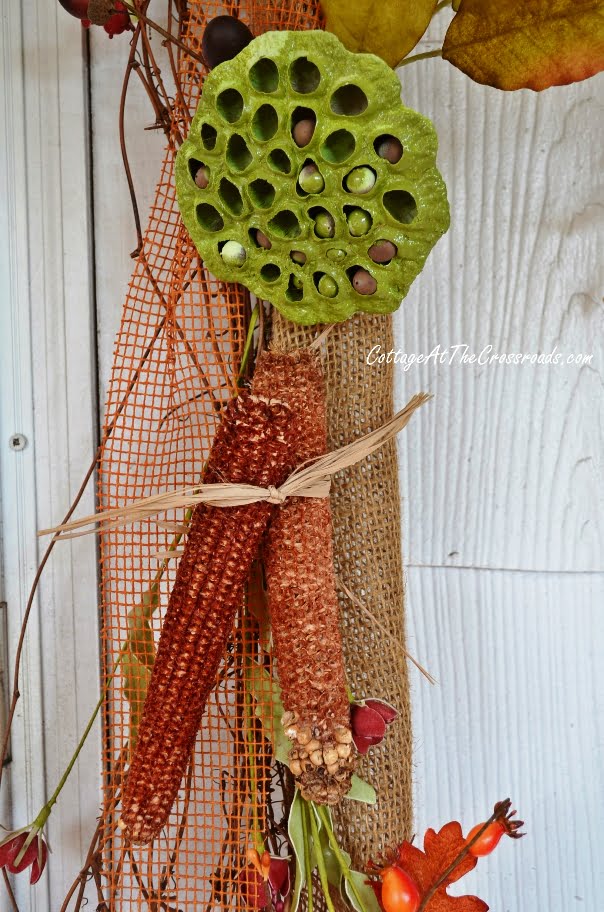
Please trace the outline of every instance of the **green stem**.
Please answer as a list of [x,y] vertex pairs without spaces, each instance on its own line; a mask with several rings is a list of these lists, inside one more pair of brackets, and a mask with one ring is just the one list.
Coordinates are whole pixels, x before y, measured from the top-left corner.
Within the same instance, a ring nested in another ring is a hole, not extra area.
[[251,314],[245,343],[237,379],[237,385],[241,384],[248,362],[253,343],[253,334],[258,323],[259,317],[259,304],[256,304]]
[[442,57],[442,49],[440,48],[435,50],[419,53],[405,58],[395,65],[394,69],[422,60],[437,57]]
[[331,846],[340,866],[343,875],[355,896],[361,910],[365,910],[365,907],[356,885],[351,875],[350,869],[343,855],[333,830],[329,816],[324,806],[319,805],[315,805],[317,813],[326,831]]
[[311,854],[310,843],[308,828],[308,815],[310,811],[308,803],[300,797],[302,805],[301,814],[301,819],[303,836],[304,850],[305,876],[307,888],[307,912],[313,912],[313,902]]
[[245,738],[247,751],[250,783],[250,790],[252,802],[252,821],[254,846],[261,856],[266,849],[262,835],[258,810],[258,781],[256,757],[255,720],[253,698],[247,683],[251,676],[251,664],[253,660],[251,651],[250,632],[247,622],[249,616],[246,608],[243,615],[242,632],[244,673],[244,692]]
[[59,782],[55,790],[34,822],[39,829],[45,824],[71,771],[74,766],[101,708],[106,698],[110,685],[114,678],[120,663],[122,659],[123,651],[121,651],[111,674],[107,680],[105,685],[72,757]]
[[329,885],[326,867],[320,842],[319,832],[315,812],[315,806],[313,802],[308,803],[313,841],[316,851],[317,862],[321,884],[328,912],[335,912],[335,908],[329,890]]

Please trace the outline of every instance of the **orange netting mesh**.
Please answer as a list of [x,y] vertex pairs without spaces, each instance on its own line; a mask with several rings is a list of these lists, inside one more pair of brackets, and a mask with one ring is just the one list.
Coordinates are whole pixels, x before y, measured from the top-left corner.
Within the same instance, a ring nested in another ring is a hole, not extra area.
[[[103,533],[101,545],[103,621],[102,644],[105,680],[108,686],[104,731],[103,894],[109,910],[183,910],[245,908],[236,876],[245,866],[251,823],[256,813],[266,814],[267,798],[272,795],[271,821],[259,822],[274,834],[269,849],[277,854],[284,839],[277,834],[283,826],[281,796],[292,789],[271,764],[271,745],[259,735],[255,742],[254,771],[257,792],[253,795],[250,757],[242,734],[248,725],[242,684],[247,648],[266,661],[256,619],[243,611],[237,619],[203,721],[193,757],[167,827],[151,846],[133,847],[125,842],[117,826],[121,785],[129,757],[129,739],[135,736],[161,623],[175,575],[175,561],[162,556],[180,543],[183,514]],[[249,295],[242,287],[220,283],[206,272],[179,218],[173,178],[176,141],[167,149],[142,248],[133,273],[117,340],[105,419],[105,443],[100,466],[100,502],[104,509],[171,487],[190,485],[198,481],[224,406],[235,391],[250,309]],[[257,35],[267,29],[306,29],[320,26],[318,3],[275,0],[208,2],[190,0],[183,40],[198,53],[205,24],[217,14],[238,12]],[[203,71],[191,58],[181,54],[178,75],[180,90],[171,115],[174,136],[185,130],[200,96]],[[405,758],[404,789],[408,816],[408,762]],[[395,554],[393,574],[400,577],[399,556]],[[381,833],[387,841],[404,833]],[[398,547],[398,530],[392,537]]]

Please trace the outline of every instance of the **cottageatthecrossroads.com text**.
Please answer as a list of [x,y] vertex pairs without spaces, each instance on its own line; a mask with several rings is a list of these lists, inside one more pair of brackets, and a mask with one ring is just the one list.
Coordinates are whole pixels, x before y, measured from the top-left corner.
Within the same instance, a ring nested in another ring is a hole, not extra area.
[[479,352],[472,351],[467,343],[444,347],[438,344],[428,353],[407,353],[400,349],[385,351],[380,344],[373,346],[365,358],[368,365],[391,364],[400,365],[405,372],[415,365],[456,365],[527,365],[588,366],[592,364],[594,354],[568,354],[558,351],[557,345],[551,352],[543,353],[498,352],[493,345],[487,345]]

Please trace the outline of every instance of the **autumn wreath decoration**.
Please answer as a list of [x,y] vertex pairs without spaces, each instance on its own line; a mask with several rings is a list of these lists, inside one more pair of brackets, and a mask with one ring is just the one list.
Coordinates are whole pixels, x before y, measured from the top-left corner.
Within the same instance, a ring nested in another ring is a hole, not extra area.
[[[364,519],[374,496],[390,505],[390,525],[400,522],[392,441],[429,397],[420,394],[393,416],[391,378],[376,385],[357,367],[367,324],[388,339],[391,314],[400,304],[450,220],[445,184],[436,166],[437,139],[429,119],[405,106],[393,68],[438,55],[476,80],[502,89],[542,89],[592,75],[604,67],[602,20],[597,4],[556,0],[556,16],[544,0],[460,0],[439,51],[408,56],[434,15],[448,4],[391,2],[376,9],[372,0],[308,2],[203,3],[168,0],[167,25],[151,19],[148,0],[59,0],[84,25],[122,38],[127,59],[125,86],[136,71],[168,140],[165,162],[148,228],[143,234],[135,198],[136,265],[124,315],[101,448],[64,523],[56,527],[41,568],[58,540],[94,529],[102,535],[104,674],[100,700],[57,788],[32,823],[5,836],[0,846],[6,888],[16,909],[10,876],[28,870],[31,884],[41,880],[49,855],[44,829],[99,711],[105,712],[104,806],[86,858],[60,910],[81,909],[88,880],[93,879],[99,909],[319,909],[370,912],[478,912],[489,907],[475,896],[450,896],[447,888],[465,875],[506,836],[517,839],[522,825],[507,799],[465,835],[457,821],[426,831],[421,849],[409,832],[410,737],[402,617],[391,603],[367,604],[363,594],[384,577],[403,594],[400,562],[384,520],[371,531],[378,559],[363,563]],[[99,512],[75,521],[71,516],[96,466],[100,471]],[[136,433],[147,449],[138,466],[115,470]],[[393,644],[394,662],[384,672],[373,659],[371,639]],[[157,35],[167,55],[175,91],[168,91],[158,63]],[[19,696],[19,649],[4,754]],[[369,630],[360,671],[354,660],[361,630]],[[379,814],[397,801],[387,831]],[[122,119],[121,133],[127,177],[132,185]],[[25,613],[23,638],[40,573]],[[345,479],[358,470],[351,495]],[[393,794],[402,781],[405,801]]]

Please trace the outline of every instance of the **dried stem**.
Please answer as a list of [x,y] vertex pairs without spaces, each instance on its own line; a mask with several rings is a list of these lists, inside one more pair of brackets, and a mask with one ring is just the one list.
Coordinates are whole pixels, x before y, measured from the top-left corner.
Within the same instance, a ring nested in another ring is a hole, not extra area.
[[125,0],[122,0],[123,5],[128,11],[134,15],[146,26],[159,33],[163,37],[177,46],[186,54],[204,66],[203,58],[196,53],[179,39],[167,31],[161,26],[149,18]]
[[13,912],[19,912],[19,908],[14,895],[8,874],[6,868],[2,867],[2,873],[5,886],[11,905]]

